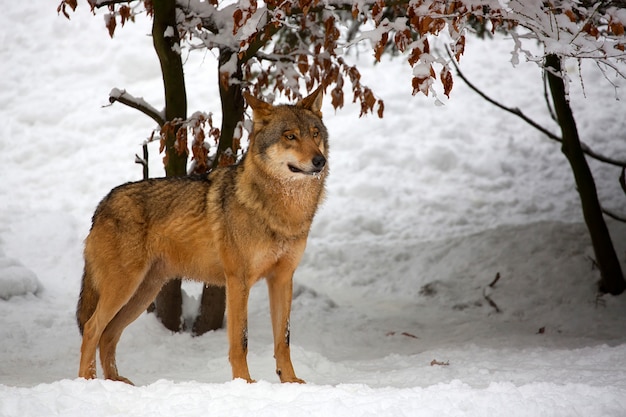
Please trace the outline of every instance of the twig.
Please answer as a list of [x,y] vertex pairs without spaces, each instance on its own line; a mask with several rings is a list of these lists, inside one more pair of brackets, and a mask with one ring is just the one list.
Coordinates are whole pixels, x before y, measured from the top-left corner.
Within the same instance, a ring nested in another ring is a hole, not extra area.
[[601,208],[602,213],[613,219],[621,222],[626,223],[626,217],[624,217],[621,215],[615,213],[605,208]]
[[581,146],[584,153],[589,156],[597,160],[605,163],[623,168],[626,167],[626,161],[622,161],[610,158],[597,153],[589,148],[585,143],[581,142]]
[[550,116],[553,121],[557,122],[557,118],[553,108],[550,102],[550,100],[548,90],[547,73],[544,73],[543,79],[544,99],[549,112]]
[[599,266],[596,260],[590,256],[587,256],[592,265],[592,270],[599,270]]
[[485,299],[489,304],[489,305],[495,309],[496,313],[501,313],[501,311],[497,304],[491,299],[489,295],[486,294],[486,291],[483,291],[483,295]]
[[[410,333],[406,332],[401,332],[400,335],[411,338],[418,339],[419,339],[418,337]],[[395,331],[391,331],[387,333],[386,332],[386,336],[395,336],[397,333]]]
[[[459,77],[474,91],[487,101],[495,106],[520,118],[530,125],[544,134],[550,139],[562,143],[562,138],[554,134],[531,119],[527,116],[519,109],[505,106],[487,95],[467,79],[460,69],[448,46],[446,46],[446,51]],[[621,161],[601,155],[595,152],[588,146],[581,142],[582,149],[585,154],[595,159],[608,164],[621,167],[626,167],[626,161]]]
[[497,304],[493,301],[488,293],[488,288],[494,288],[495,284],[499,281],[500,277],[500,273],[498,272],[495,277],[493,281],[486,287],[483,290],[483,295],[484,299],[488,302],[490,306],[494,308],[497,313],[501,313],[501,311]]
[[136,153],[135,158],[135,163],[142,165],[143,169],[143,179],[145,180],[149,178],[149,165],[148,161],[149,157],[147,142],[142,145],[143,151],[143,158],[139,157]]
[[562,139],[548,130],[538,124],[524,114],[520,109],[507,107],[487,95],[465,77],[452,55],[452,53],[446,44],[446,50],[458,75],[469,87],[487,101],[492,104],[501,109],[517,116],[535,128],[543,133],[551,139],[562,142]]
[[493,281],[489,284],[489,287],[493,288],[495,285],[499,280],[501,276],[499,272],[497,272],[495,277]]
[[[615,220],[626,223],[626,217],[624,217],[615,213],[614,212],[604,208],[601,208],[602,212],[606,215],[614,219]],[[619,183],[621,187],[625,194],[626,194],[626,168],[622,168],[622,171],[619,178]]]

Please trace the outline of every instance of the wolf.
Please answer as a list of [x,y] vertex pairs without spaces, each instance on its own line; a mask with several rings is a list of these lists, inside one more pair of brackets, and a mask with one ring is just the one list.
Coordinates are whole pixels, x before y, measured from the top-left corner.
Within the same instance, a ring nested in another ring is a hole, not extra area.
[[115,188],[97,205],[84,249],[84,271],[76,315],[82,339],[78,377],[96,379],[96,355],[98,348],[104,378],[133,384],[130,380],[119,375],[116,364],[116,346],[124,329],[148,307],[164,284],[174,277],[180,276],[210,284],[225,286],[227,329],[232,376],[252,383],[247,362],[247,307],[250,287],[264,277],[268,287],[277,374],[282,382],[305,382],[296,376],[290,356],[290,316],[293,285],[292,278],[304,252],[311,223],[325,193],[325,180],[328,174],[328,132],[322,121],[322,86],[294,105],[272,105],[247,93],[243,95],[252,110],[252,126],[248,150],[237,165],[215,169],[207,175],[196,177],[169,177],[128,183]]

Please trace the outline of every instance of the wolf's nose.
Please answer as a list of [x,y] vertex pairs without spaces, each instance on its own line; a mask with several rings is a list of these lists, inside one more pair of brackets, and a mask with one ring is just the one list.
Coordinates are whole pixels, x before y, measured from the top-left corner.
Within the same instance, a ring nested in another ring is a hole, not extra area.
[[315,168],[320,170],[324,167],[326,163],[326,159],[324,156],[320,155],[316,155],[312,160],[312,163]]

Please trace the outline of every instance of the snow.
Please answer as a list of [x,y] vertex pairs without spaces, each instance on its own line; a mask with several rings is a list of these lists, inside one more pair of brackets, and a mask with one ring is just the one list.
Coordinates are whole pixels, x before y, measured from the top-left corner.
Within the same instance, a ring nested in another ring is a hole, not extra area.
[[7,258],[4,253],[0,250],[0,298],[5,300],[18,295],[35,294],[38,290],[40,285],[35,274],[15,259]]
[[[188,334],[171,334],[146,313],[126,329],[118,348],[119,371],[136,383],[136,387],[109,381],[76,379],[80,341],[74,317],[82,270],[82,245],[96,204],[113,186],[142,177],[134,156],[156,125],[149,118],[118,103],[108,107],[108,93],[114,88],[124,89],[160,109],[163,105],[159,68],[145,18],[117,30],[112,41],[99,18],[90,16],[86,2],[68,20],[55,14],[56,4],[41,2],[6,3],[2,16],[0,79],[0,156],[0,416],[226,415],[291,416],[573,416],[626,416],[626,297],[596,296],[598,276],[569,167],[557,144],[481,100],[456,78],[450,100],[437,107],[432,97],[411,96],[411,68],[400,59],[371,66],[369,55],[352,51],[348,59],[363,63],[363,81],[385,100],[385,118],[359,118],[356,104],[335,112],[327,101],[323,114],[331,136],[331,168],[327,200],[315,220],[305,256],[297,273],[291,323],[294,366],[307,385],[279,384],[274,369],[267,295],[262,282],[253,289],[250,302],[250,369],[256,385],[231,380],[224,329],[195,338]],[[540,73],[535,63],[510,64],[511,39],[483,42],[469,37],[461,69],[478,85],[509,106],[518,108],[556,132],[545,108]],[[626,160],[624,106],[615,99],[615,89],[593,65],[582,65],[583,85],[575,61],[569,64],[571,98],[581,136],[595,151]],[[190,111],[218,112],[217,65],[211,53],[185,54]],[[624,195],[618,184],[619,169],[590,162],[604,206],[623,215]],[[622,263],[626,252],[626,225],[608,221]],[[149,144],[151,176],[163,175],[157,143]],[[186,285],[191,302],[198,286]]]

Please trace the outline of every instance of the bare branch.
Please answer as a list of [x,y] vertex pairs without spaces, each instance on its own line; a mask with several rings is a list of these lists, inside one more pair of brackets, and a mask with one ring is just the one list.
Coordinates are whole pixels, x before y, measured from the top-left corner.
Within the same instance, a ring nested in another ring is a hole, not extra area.
[[626,161],[622,161],[611,158],[597,153],[590,148],[585,143],[581,142],[581,146],[585,154],[599,161],[612,165],[624,168],[626,165]]
[[528,117],[519,109],[505,106],[487,95],[467,79],[460,69],[448,46],[446,46],[446,50],[459,77],[474,91],[487,101],[492,104],[501,109],[517,116],[536,129],[543,133],[551,139],[560,142],[562,142],[561,138],[538,124]]
[[489,284],[489,287],[493,288],[498,281],[500,280],[501,276],[499,272],[497,272],[495,277],[493,281]]
[[556,122],[557,122],[557,118],[551,103],[548,90],[547,73],[544,73],[543,77],[544,99],[549,112],[551,118]]
[[609,210],[604,208],[602,208],[602,213],[606,215],[611,218],[620,222],[626,223],[626,217],[624,217]]
[[135,163],[142,165],[143,177],[144,181],[145,180],[149,178],[149,162],[148,164],[149,156],[147,144],[148,143],[144,143],[142,146],[143,152],[143,158],[139,157],[136,153],[135,158]]
[[492,298],[490,296],[490,290],[489,292],[486,286],[483,290],[483,297],[488,303],[494,309],[496,313],[501,313],[502,311]]
[[137,98],[128,93],[124,90],[120,90],[115,88],[111,90],[109,97],[109,102],[112,104],[117,101],[121,102],[121,103],[138,110],[154,120],[161,128],[166,122],[165,117],[163,113],[157,110],[142,98]]
[[[487,101],[495,106],[520,118],[530,125],[544,134],[550,139],[562,143],[562,138],[554,134],[525,115],[520,109],[508,107],[495,100],[487,95],[467,79],[460,69],[448,46],[446,46],[446,51],[459,77],[474,91]],[[623,168],[626,167],[626,161],[621,161],[599,154],[594,151],[587,145],[581,142],[581,146],[585,154],[592,158],[605,163]]]

